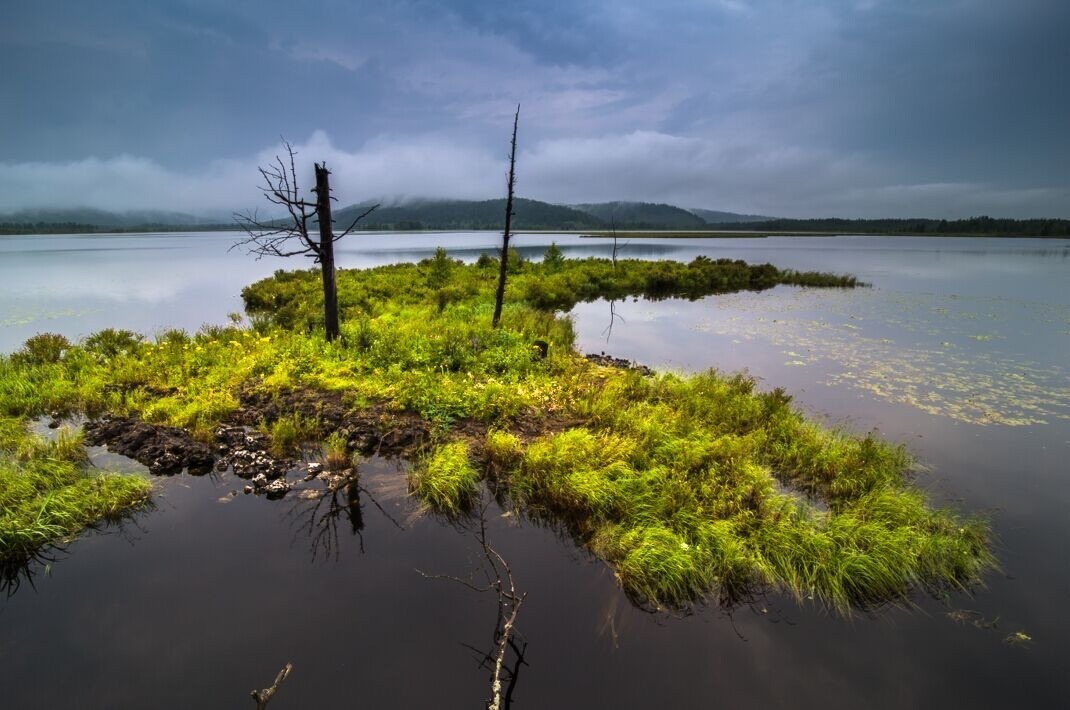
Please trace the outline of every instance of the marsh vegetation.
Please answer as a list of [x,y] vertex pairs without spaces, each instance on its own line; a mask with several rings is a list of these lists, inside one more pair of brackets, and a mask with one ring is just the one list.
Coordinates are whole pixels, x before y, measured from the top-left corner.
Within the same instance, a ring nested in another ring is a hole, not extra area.
[[[913,589],[966,588],[994,565],[986,522],[932,507],[908,479],[912,461],[903,449],[877,439],[824,429],[805,420],[783,391],[760,392],[751,378],[712,371],[689,377],[602,366],[575,353],[572,322],[558,313],[583,300],[632,296],[685,298],[785,284],[842,287],[858,286],[853,278],[702,258],[683,263],[550,257],[539,263],[511,257],[509,287],[499,329],[490,327],[499,262],[490,256],[466,266],[441,251],[421,262],[338,272],[341,338],[329,342],[322,334],[322,292],[316,271],[281,272],[242,291],[251,323],[163,333],[151,341],[127,331],[104,330],[77,344],[43,336],[0,362],[0,411],[14,429],[45,413],[119,414],[185,429],[202,441],[211,441],[219,424],[243,417],[243,404],[253,398],[278,402],[258,423],[280,456],[309,441],[327,441],[329,456],[343,463],[356,444],[316,410],[315,401],[329,401],[349,412],[374,412],[384,429],[404,415],[422,421],[429,436],[406,448],[412,492],[431,510],[455,519],[465,516],[483,484],[521,515],[556,526],[613,567],[623,588],[641,606],[679,608],[711,598],[729,603],[768,587],[842,611],[908,598]],[[138,480],[114,498],[127,507],[144,499],[145,483]],[[26,461],[49,459],[35,448]],[[302,399],[300,410],[284,406]]]

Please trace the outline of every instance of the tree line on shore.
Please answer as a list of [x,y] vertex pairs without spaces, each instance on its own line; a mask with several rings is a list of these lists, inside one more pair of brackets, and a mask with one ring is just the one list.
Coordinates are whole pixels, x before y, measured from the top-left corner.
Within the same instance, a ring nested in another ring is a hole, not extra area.
[[[863,234],[901,234],[943,236],[976,235],[995,236],[1070,237],[1070,219],[1014,219],[983,216],[954,220],[916,218],[860,219],[830,218],[798,219],[778,218],[744,221],[737,220],[713,221],[671,205],[629,202],[614,202],[595,205],[555,205],[536,200],[516,198],[513,228],[522,230],[599,231],[621,229],[727,230],[732,232]],[[501,230],[504,222],[504,198],[479,201],[457,200],[418,200],[403,204],[380,206],[373,219],[357,227],[361,231],[481,230]],[[233,222],[203,223],[179,223],[160,220],[132,223],[121,215],[106,213],[91,221],[71,220],[57,210],[51,220],[47,212],[28,219],[16,214],[0,218],[0,234],[132,233],[182,231],[228,231],[236,229]],[[357,213],[367,206],[362,203],[337,210],[336,217],[343,222],[350,213]]]

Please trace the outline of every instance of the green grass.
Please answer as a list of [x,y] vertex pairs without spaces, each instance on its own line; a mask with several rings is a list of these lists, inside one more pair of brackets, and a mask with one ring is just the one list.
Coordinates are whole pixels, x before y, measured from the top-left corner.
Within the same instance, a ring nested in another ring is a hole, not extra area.
[[117,520],[148,500],[151,485],[143,477],[104,473],[90,474],[81,435],[62,431],[54,441],[46,441],[27,432],[24,422],[8,417],[0,417],[0,560],[6,568],[18,560],[28,559],[44,547],[70,538],[88,525],[104,520]]
[[411,491],[436,512],[453,518],[468,511],[478,491],[480,472],[472,465],[467,444],[461,440],[441,445],[424,460],[410,469],[409,478]]
[[[730,601],[765,587],[842,610],[907,599],[916,589],[970,588],[994,565],[986,522],[932,506],[905,477],[913,465],[906,450],[871,436],[824,429],[803,418],[780,389],[761,393],[749,377],[708,372],[686,377],[664,374],[652,378],[590,363],[573,350],[573,322],[553,312],[582,300],[629,295],[691,297],[788,283],[840,287],[858,285],[851,277],[804,274],[730,261],[656,262],[551,259],[545,264],[518,261],[511,274],[501,329],[490,328],[496,268],[493,258],[466,266],[440,253],[426,262],[339,273],[343,338],[328,343],[317,330],[319,285],[314,272],[280,273],[243,291],[253,326],[210,327],[192,335],[172,330],[152,340],[120,331],[105,331],[77,344],[42,336],[0,363],[0,414],[24,426],[27,418],[54,411],[115,412],[187,428],[205,440],[236,408],[247,389],[270,394],[299,389],[340,392],[346,405],[416,413],[432,425],[436,441],[412,466],[409,486],[430,509],[454,518],[467,513],[484,477],[526,514],[559,525],[615,569],[622,585],[636,601],[653,607],[677,607],[712,597]],[[278,453],[327,436],[329,454],[342,461],[345,441],[293,412],[265,426]],[[550,344],[544,358],[534,341]],[[5,465],[26,467],[10,454]]]

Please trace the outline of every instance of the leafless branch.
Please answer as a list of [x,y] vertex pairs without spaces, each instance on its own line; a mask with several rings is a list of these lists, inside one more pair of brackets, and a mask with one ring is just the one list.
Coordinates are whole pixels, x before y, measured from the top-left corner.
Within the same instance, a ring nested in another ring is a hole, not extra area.
[[359,222],[369,215],[381,205],[377,203],[366,210],[355,218],[350,225],[340,234],[334,237],[335,242],[351,233]]
[[[526,593],[518,592],[509,563],[487,540],[486,513],[489,501],[484,499],[481,504],[478,532],[476,536],[482,551],[485,563],[480,567],[487,581],[486,586],[480,586],[472,580],[449,575],[429,575],[419,570],[415,570],[427,579],[440,579],[454,582],[477,592],[492,592],[497,596],[496,619],[492,651],[484,655],[481,665],[488,665],[492,672],[490,697],[487,701],[487,709],[492,710],[502,710],[510,706],[520,666],[524,663],[524,653],[527,643],[517,644],[516,624]],[[511,667],[506,667],[506,657],[511,648],[516,659]],[[503,678],[508,681],[503,693]]]
[[265,256],[285,257],[310,254],[318,258],[322,256],[322,246],[310,236],[309,227],[311,221],[316,215],[316,203],[301,198],[296,170],[295,151],[291,144],[283,140],[287,155],[288,162],[276,154],[274,163],[258,169],[263,181],[260,189],[268,202],[284,208],[289,218],[262,219],[257,210],[252,213],[235,213],[234,219],[246,236],[235,243],[231,248],[244,247],[259,259]]

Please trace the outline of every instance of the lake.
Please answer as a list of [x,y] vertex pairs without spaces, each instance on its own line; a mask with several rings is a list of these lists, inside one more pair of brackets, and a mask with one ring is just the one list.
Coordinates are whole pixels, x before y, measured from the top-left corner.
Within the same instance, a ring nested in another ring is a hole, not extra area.
[[[845,619],[774,594],[730,610],[709,606],[685,615],[649,613],[631,606],[608,569],[556,531],[492,511],[488,535],[511,563],[519,588],[528,594],[518,625],[528,646],[513,701],[520,708],[721,706],[739,708],[1055,707],[1069,696],[1070,625],[1064,607],[1070,583],[1064,550],[1070,531],[1070,240],[870,237],[626,240],[621,257],[689,260],[698,255],[854,274],[873,287],[846,291],[781,288],[700,299],[581,304],[573,312],[583,352],[605,352],[671,371],[748,370],[764,388],[784,387],[807,414],[826,423],[904,443],[922,465],[915,480],[935,501],[991,517],[1003,572],[987,575],[986,587],[938,600],[918,594],[911,609],[891,606]],[[480,708],[489,684],[480,655],[490,650],[495,621],[495,599],[428,575],[466,576],[478,568],[480,549],[472,533],[414,513],[398,463],[374,459],[362,465],[361,491],[333,507],[289,496],[279,501],[236,494],[245,482],[226,474],[156,479],[155,508],[123,526],[83,535],[0,601],[0,698],[6,708],[230,708],[250,704],[248,690],[267,686],[287,660],[295,670],[270,707]],[[279,269],[311,266],[292,259],[256,260],[230,248],[234,234],[194,234],[0,237],[0,352],[11,352],[33,333],[51,331],[77,338],[104,327],[130,328],[150,335],[171,327],[194,329],[241,311],[240,287]],[[490,233],[362,234],[338,243],[341,268],[423,259],[440,244],[467,262],[492,249],[500,236]],[[610,254],[608,242],[565,235],[518,235],[519,251],[536,259],[553,240],[570,257]]]

